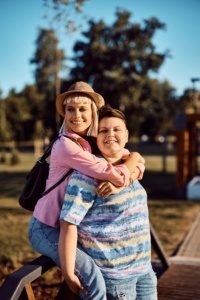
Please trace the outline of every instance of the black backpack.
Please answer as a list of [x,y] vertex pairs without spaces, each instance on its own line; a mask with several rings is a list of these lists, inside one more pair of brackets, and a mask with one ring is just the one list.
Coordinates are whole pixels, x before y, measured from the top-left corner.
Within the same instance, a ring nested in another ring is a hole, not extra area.
[[19,198],[19,202],[20,206],[30,211],[33,211],[38,200],[42,197],[47,194],[55,188],[62,182],[63,182],[66,177],[72,173],[73,169],[71,169],[64,174],[55,184],[46,190],[45,191],[46,181],[47,180],[49,173],[49,165],[47,161],[46,162],[46,158],[50,155],[52,147],[54,143],[59,137],[57,137],[47,148],[42,156],[35,164],[31,170],[27,175],[26,178],[26,182],[24,186],[23,190]]

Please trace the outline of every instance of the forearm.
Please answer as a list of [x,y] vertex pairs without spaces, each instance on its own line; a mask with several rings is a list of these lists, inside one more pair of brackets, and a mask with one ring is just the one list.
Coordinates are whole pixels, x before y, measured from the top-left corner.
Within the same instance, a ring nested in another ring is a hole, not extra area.
[[66,138],[62,137],[59,144],[55,146],[55,150],[53,153],[50,167],[58,166],[62,168],[72,169],[77,170],[91,177],[104,181],[108,180],[117,186],[123,186],[128,184],[130,176],[130,173],[126,166],[122,164],[120,165],[114,166],[106,161],[101,159],[102,158],[97,157],[89,152],[84,150],[79,146],[72,141]]
[[139,178],[141,172],[140,171],[138,167],[136,167],[135,170],[131,175],[131,180],[133,180],[133,181]]
[[66,280],[70,279],[74,276],[75,264],[76,255],[77,241],[77,226],[64,221],[60,221],[60,227],[59,246],[58,244],[61,268],[63,275]]

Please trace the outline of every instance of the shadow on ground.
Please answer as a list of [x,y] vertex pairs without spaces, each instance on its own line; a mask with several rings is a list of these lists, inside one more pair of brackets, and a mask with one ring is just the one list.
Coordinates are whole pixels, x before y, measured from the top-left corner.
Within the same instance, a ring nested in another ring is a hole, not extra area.
[[5,196],[7,198],[14,197],[14,198],[19,196],[24,185],[27,172],[12,172],[14,173],[9,172],[5,172],[1,174],[0,181],[0,198],[2,198],[2,200]]

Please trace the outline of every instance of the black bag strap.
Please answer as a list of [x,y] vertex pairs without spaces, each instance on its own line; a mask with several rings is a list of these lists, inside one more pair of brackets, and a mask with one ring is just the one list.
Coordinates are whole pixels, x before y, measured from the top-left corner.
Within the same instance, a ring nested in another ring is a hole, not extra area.
[[45,161],[48,156],[50,156],[52,147],[56,140],[60,138],[62,136],[66,137],[67,138],[68,138],[73,141],[80,146],[81,146],[76,140],[76,139],[63,134],[59,134],[53,141],[52,139],[52,142],[48,145],[43,154],[39,159],[38,161],[41,162]]
[[65,180],[63,179],[67,179],[65,178],[73,172],[73,169],[68,170],[70,171],[66,171],[68,172],[64,174],[63,177],[62,176],[58,182],[57,182],[52,186],[45,191],[44,190],[44,194],[43,192],[41,196],[42,197],[47,194],[54,189],[62,182]]
[[59,137],[58,135],[52,142],[48,145],[43,154],[39,159],[38,161],[40,162],[44,162],[49,155],[50,155],[52,147],[54,143]]
[[[53,140],[49,145],[42,156],[39,160],[40,163],[41,161],[41,163],[45,161],[48,156],[50,155],[52,147],[55,141],[62,136],[63,136],[70,139],[76,143],[80,146],[81,146],[76,140],[76,139],[69,137],[67,135],[61,134],[63,135],[60,135]],[[66,177],[70,175],[73,171],[73,169],[71,169],[67,171],[55,184],[42,193],[41,197],[42,197],[47,194],[54,189],[62,182],[66,179]]]

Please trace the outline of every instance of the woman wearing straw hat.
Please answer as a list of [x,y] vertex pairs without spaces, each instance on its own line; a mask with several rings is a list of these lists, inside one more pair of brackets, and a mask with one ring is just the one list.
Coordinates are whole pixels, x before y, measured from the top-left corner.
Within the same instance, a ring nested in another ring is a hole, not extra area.
[[[92,154],[92,146],[87,140],[89,137],[91,144],[97,135],[98,123],[98,109],[104,105],[104,100],[102,96],[94,91],[91,86],[84,82],[75,82],[67,91],[59,95],[56,100],[56,107],[57,111],[64,119],[64,128],[63,132],[54,144],[51,153],[49,177],[46,184],[46,190],[61,178],[68,169],[75,169],[80,171],[91,177],[104,181],[109,181],[116,186],[128,186],[131,174],[134,173],[137,178],[143,169],[144,159],[136,152],[131,153],[128,158],[124,163],[117,166],[113,166]],[[49,193],[41,198],[38,202],[33,213],[29,226],[29,239],[34,249],[43,254],[50,257],[60,267],[58,251],[59,227],[59,217],[64,197],[66,187],[68,182],[68,177],[62,183]],[[77,288],[81,290],[86,289],[87,291],[86,299],[91,299],[95,300],[106,299],[106,293],[105,284],[101,273],[94,263],[93,260],[79,249],[77,249],[76,262],[76,272],[77,276],[74,282],[67,282],[71,289],[77,292]],[[102,184],[102,192],[105,192],[105,186]],[[129,151],[125,151],[124,156]],[[84,283],[84,278],[88,279]],[[107,189],[107,193],[111,189]],[[81,283],[78,279],[81,278]]]

